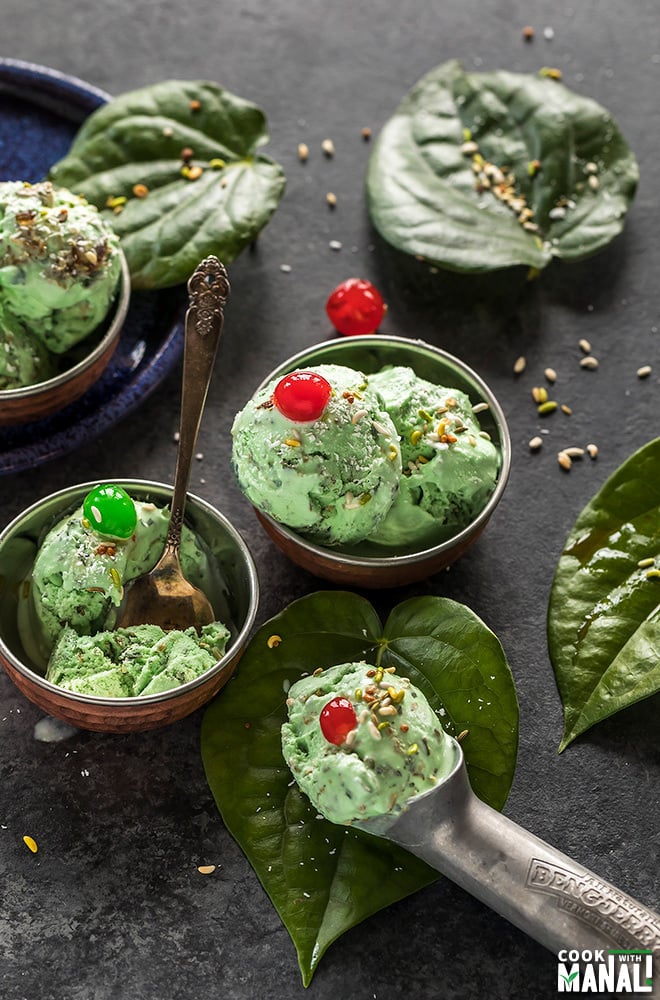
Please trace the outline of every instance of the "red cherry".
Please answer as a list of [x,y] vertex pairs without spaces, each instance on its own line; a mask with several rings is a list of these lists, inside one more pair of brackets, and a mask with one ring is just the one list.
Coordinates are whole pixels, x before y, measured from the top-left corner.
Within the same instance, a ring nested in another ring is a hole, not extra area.
[[344,697],[336,697],[327,703],[322,710],[320,716],[320,724],[322,732],[327,741],[339,746],[344,743],[349,732],[357,727],[357,716],[350,701]]
[[332,388],[329,382],[320,375],[310,371],[297,371],[286,376],[279,381],[273,393],[273,401],[278,410],[286,417],[291,420],[301,422],[317,420],[323,412],[331,396]]
[[386,309],[382,296],[370,282],[364,279],[350,278],[338,285],[330,295],[326,303],[326,312],[336,329],[344,335],[360,335],[372,333],[379,327]]

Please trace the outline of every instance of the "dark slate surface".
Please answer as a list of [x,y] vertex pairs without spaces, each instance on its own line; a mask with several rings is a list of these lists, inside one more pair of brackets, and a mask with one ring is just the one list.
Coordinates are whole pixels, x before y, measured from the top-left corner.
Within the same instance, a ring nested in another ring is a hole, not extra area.
[[[656,0],[591,4],[407,0],[358,5],[346,0],[251,0],[238,4],[90,0],[74,14],[68,0],[3,0],[2,54],[49,65],[113,93],[169,77],[208,77],[263,105],[270,119],[271,152],[289,175],[286,199],[256,248],[231,266],[232,298],[191,487],[225,511],[250,540],[263,586],[260,621],[320,584],[287,563],[257,530],[252,515],[228,477],[230,418],[265,372],[289,354],[330,334],[322,303],[337,281],[357,273],[376,281],[391,305],[382,331],[421,336],[464,357],[492,385],[505,407],[513,438],[513,470],[505,498],[479,544],[452,570],[404,593],[444,594],[469,604],[502,639],[515,675],[521,704],[521,754],[506,814],[654,907],[660,907],[658,696],[601,725],[559,757],[561,711],[546,648],[545,617],[551,577],[566,534],[583,505],[622,460],[659,432],[659,239],[657,221],[660,48]],[[446,881],[379,914],[332,946],[306,994],[288,935],[238,847],[224,829],[205,781],[199,750],[200,713],[166,731],[134,736],[76,735],[64,742],[44,745],[33,738],[40,715],[3,676],[0,682],[0,994],[7,1000],[187,1000],[350,996],[359,1000],[556,996],[556,958]],[[568,84],[610,108],[640,160],[642,183],[624,235],[598,257],[579,265],[551,267],[539,283],[518,287],[430,275],[391,256],[374,236],[365,213],[362,183],[369,147],[359,136],[364,125],[376,132],[421,73],[454,56],[471,68],[535,71],[542,65],[559,66]],[[180,373],[176,369],[136,413],[72,455],[0,481],[3,524],[38,497],[78,481],[126,476],[171,479]],[[574,407],[572,418],[554,417],[543,454],[531,457],[526,444],[539,427],[529,392],[548,364],[560,372],[561,397]],[[589,440],[600,444],[599,459],[561,473],[554,458],[558,447]],[[596,373],[577,368],[579,337],[589,338],[602,364]],[[527,356],[527,373],[515,380],[511,366],[520,353]],[[319,144],[327,135],[335,141],[335,159],[324,159]],[[405,594],[378,595],[378,606],[386,611]],[[640,383],[634,372],[644,363],[655,365],[652,377]],[[305,167],[296,160],[300,140],[312,151]],[[28,832],[41,848],[33,857],[21,841]],[[202,862],[220,866],[211,878],[196,872]],[[520,37],[525,23],[537,28],[531,45]],[[330,189],[339,197],[333,214],[323,200]]]

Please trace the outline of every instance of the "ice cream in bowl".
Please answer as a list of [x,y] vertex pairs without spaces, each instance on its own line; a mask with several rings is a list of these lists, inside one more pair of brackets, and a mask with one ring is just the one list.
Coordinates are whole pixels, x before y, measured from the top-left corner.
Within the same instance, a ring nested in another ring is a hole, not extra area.
[[510,440],[504,413],[492,392],[477,374],[457,358],[429,344],[400,337],[371,335],[323,342],[292,357],[268,375],[234,420],[232,461],[237,480],[268,534],[288,557],[314,574],[348,586],[385,587],[404,585],[426,577],[452,563],[480,535],[504,491],[510,468]]
[[157,728],[183,718],[212,698],[232,675],[249,636],[258,607],[258,583],[254,563],[240,534],[220,512],[198,497],[189,494],[181,548],[181,564],[188,578],[206,594],[215,612],[215,621],[200,628],[166,631],[152,624],[116,628],[125,592],[131,581],[152,568],[162,554],[168,530],[171,487],[138,479],[112,483],[86,483],[55,493],[27,509],[0,532],[0,662],[19,689],[45,712],[81,728],[106,732],[128,732]]
[[0,182],[0,426],[46,418],[78,398],[99,378],[114,353],[127,312],[130,295],[130,275],[116,235],[94,206],[78,195],[47,182],[32,184],[21,181]]

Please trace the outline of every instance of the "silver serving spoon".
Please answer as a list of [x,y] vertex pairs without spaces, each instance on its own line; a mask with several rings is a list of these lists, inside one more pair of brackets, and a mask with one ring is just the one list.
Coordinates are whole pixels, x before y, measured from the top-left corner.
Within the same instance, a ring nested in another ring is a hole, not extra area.
[[403,811],[395,816],[383,815],[351,824],[356,827],[390,840],[418,856],[556,954],[563,949],[581,952],[607,950],[653,954],[653,986],[646,996],[660,997],[660,915],[637,901],[524,829],[480,800],[471,789],[461,746],[453,739],[454,765],[450,774],[430,790],[409,799]]
[[231,289],[224,266],[215,256],[209,256],[199,264],[188,282],[189,306],[185,320],[183,378],[178,450],[170,518],[164,552],[156,566],[149,572],[135,579],[127,588],[125,599],[119,612],[116,628],[142,624],[156,624],[167,630],[201,626],[215,620],[215,613],[205,594],[186,580],[182,572],[179,557],[183,519],[192,460],[224,320],[224,307]]

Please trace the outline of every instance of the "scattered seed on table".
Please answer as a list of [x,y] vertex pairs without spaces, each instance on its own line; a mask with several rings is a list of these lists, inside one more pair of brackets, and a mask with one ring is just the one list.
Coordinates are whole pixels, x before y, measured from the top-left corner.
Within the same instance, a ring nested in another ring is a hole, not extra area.
[[548,397],[547,389],[543,387],[536,386],[532,388],[532,396],[534,400],[537,404],[541,404],[547,401]]
[[332,140],[327,138],[322,141],[321,145],[323,153],[329,158],[333,157],[335,153],[335,149],[334,144]]
[[341,241],[335,240],[331,240],[329,243],[330,250],[338,251],[342,249],[342,245]]
[[592,355],[588,355],[580,360],[580,367],[590,370],[594,370],[598,368],[599,363],[597,359]]
[[579,342],[579,346],[582,351],[586,354],[590,354],[592,349],[591,343],[585,338],[581,338]]
[[308,146],[304,143],[299,143],[298,148],[298,158],[300,162],[306,162],[309,155],[309,151]]
[[526,358],[520,355],[514,363],[513,370],[515,374],[521,374],[525,370],[526,366]]
[[291,265],[287,264],[281,264],[280,266],[280,270],[285,273],[289,273],[293,270],[292,269]]
[[586,445],[586,450],[592,460],[595,460],[598,454],[599,449],[594,443],[590,443]]
[[552,367],[547,367],[544,372],[545,377],[549,382],[554,383],[557,378],[557,373]]
[[366,126],[361,129],[361,136],[363,140],[367,141],[371,138],[372,132],[371,127]]
[[524,40],[529,42],[532,41],[535,35],[535,30],[532,25],[528,25],[522,28],[522,36]]
[[326,195],[326,201],[329,207],[334,208],[337,204],[337,196],[332,192],[328,192]]
[[548,26],[543,29],[544,39],[551,41],[554,37],[554,29],[550,26]]
[[541,436],[534,436],[529,442],[529,449],[532,451],[538,451],[542,446],[543,442]]
[[216,869],[216,865],[210,864],[212,865],[200,865],[197,869],[199,873],[205,875],[212,874]]
[[642,379],[647,377],[652,373],[652,369],[651,365],[645,365],[639,368],[638,368],[636,373],[638,378]]
[[28,848],[31,852],[36,854],[38,851],[38,846],[35,840],[29,835],[23,836],[23,841]]
[[538,415],[546,415],[551,413],[556,410],[558,405],[556,401],[551,400],[547,400],[539,405],[537,408]]
[[572,460],[570,456],[564,451],[560,451],[557,456],[560,467],[566,471],[570,471],[572,464]]
[[567,455],[572,459],[575,458],[579,458],[583,457],[585,453],[585,449],[580,447],[572,446],[562,449],[563,453]]

